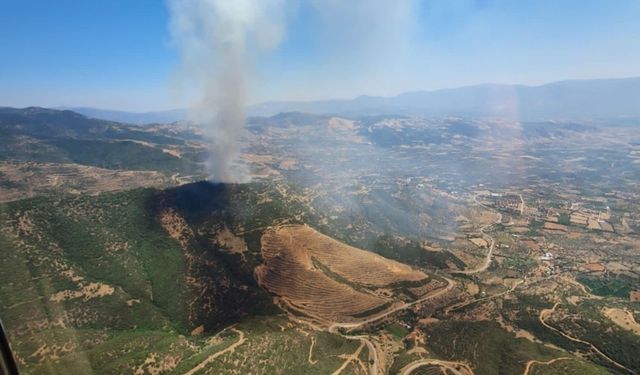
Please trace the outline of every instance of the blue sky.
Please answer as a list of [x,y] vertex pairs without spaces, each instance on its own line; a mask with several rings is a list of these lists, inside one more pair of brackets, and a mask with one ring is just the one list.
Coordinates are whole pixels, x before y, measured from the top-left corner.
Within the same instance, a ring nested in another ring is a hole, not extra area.
[[[299,100],[354,97],[361,94],[392,95],[405,91],[451,87],[489,82],[536,84],[566,79],[640,76],[640,0],[477,0],[371,1],[299,0],[286,5],[286,35],[281,44],[269,53],[261,53],[255,59],[251,76],[250,101],[285,99]],[[169,13],[163,0],[0,0],[0,105],[85,106],[140,111],[179,107],[185,104],[175,88],[180,61],[168,29]]]

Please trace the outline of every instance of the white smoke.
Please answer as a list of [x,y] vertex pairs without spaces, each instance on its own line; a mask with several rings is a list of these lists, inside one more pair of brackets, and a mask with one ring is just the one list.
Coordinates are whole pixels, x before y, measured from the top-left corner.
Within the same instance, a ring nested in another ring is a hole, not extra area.
[[239,143],[245,121],[244,111],[252,63],[259,53],[273,48],[279,44],[283,36],[284,1],[278,0],[168,0],[171,17],[170,29],[173,40],[179,50],[182,61],[181,77],[194,92],[191,115],[192,119],[202,124],[211,142],[210,178],[218,182],[244,182],[248,180],[248,172],[238,163]]
[[[371,77],[379,77],[395,70],[403,75],[407,53],[417,0],[309,0],[306,4],[300,0],[167,0],[171,15],[170,29],[173,41],[179,50],[182,62],[180,81],[192,98],[191,119],[202,124],[212,143],[210,166],[211,179],[220,182],[245,182],[250,174],[238,161],[240,146],[239,142],[245,121],[245,106],[253,88],[254,63],[266,52],[278,46],[286,31],[285,16],[291,9],[307,8],[320,23],[308,28],[298,28],[296,32],[305,34],[323,58],[301,70],[302,77],[290,81],[294,95],[321,89],[317,88],[326,84],[327,96],[333,97],[340,85],[378,93],[380,86],[392,86],[394,82],[364,83],[375,82]],[[299,82],[309,82],[313,81],[313,88]],[[275,86],[284,87],[287,83],[279,82]],[[310,78],[322,76],[321,80]]]

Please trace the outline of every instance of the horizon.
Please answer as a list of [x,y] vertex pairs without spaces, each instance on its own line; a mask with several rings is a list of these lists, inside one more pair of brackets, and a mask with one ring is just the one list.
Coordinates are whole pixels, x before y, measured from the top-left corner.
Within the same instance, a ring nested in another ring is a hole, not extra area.
[[[411,94],[415,93],[444,91],[486,86],[515,86],[531,88],[536,88],[560,83],[569,82],[603,81],[640,79],[640,76],[629,76],[627,77],[595,78],[587,79],[565,79],[537,84],[505,83],[487,82],[460,86],[418,90],[400,92],[396,94],[386,96],[382,95],[378,95],[360,94],[355,96],[343,98],[331,98],[311,100],[299,100],[277,99],[254,103],[249,103],[246,107],[251,107],[274,103],[307,103],[327,101],[349,101],[364,97],[375,98],[393,98],[405,94]],[[73,111],[82,109],[91,110],[118,112],[137,114],[147,114],[164,112],[181,111],[189,110],[189,107],[178,107],[155,110],[143,111],[133,111],[115,108],[106,108],[100,107],[67,105],[51,106],[30,105],[19,107],[9,106],[0,104],[0,108],[17,108],[22,109],[31,107],[58,110],[69,110]],[[295,110],[291,112],[300,112]]]
[[[246,103],[289,101],[344,100],[364,95],[390,97],[406,92],[429,91],[485,84],[518,84],[533,86],[567,80],[608,79],[640,76],[640,52],[636,47],[640,38],[640,3],[631,1],[612,3],[600,0],[583,1],[569,0],[561,2],[511,3],[502,1],[422,2],[409,0],[391,3],[383,1],[340,4],[334,1],[275,1],[276,14],[267,13],[267,25],[274,34],[272,45],[264,49],[254,48],[249,39],[247,67],[243,73],[247,82]],[[131,112],[157,112],[188,107],[194,97],[194,77],[185,76],[180,38],[171,24],[176,21],[175,2],[161,1],[88,3],[77,0],[69,0],[59,4],[37,4],[31,1],[6,3],[0,17],[0,33],[10,36],[0,54],[4,74],[0,75],[0,106],[85,107]],[[247,2],[242,2],[235,10],[246,10]],[[220,56],[211,55],[213,66]],[[265,30],[255,30],[259,37]]]

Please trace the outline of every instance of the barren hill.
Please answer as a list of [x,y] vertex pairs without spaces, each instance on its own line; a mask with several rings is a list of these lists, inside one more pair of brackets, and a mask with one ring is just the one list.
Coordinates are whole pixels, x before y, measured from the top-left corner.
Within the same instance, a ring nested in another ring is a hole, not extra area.
[[278,296],[284,306],[295,310],[324,323],[351,321],[383,311],[401,302],[397,293],[399,288],[409,288],[416,291],[417,296],[426,294],[435,288],[428,287],[434,283],[427,274],[413,269],[406,265],[345,244],[320,233],[306,225],[288,225],[266,230],[261,239],[264,263],[256,268],[256,277],[259,283],[270,292]]

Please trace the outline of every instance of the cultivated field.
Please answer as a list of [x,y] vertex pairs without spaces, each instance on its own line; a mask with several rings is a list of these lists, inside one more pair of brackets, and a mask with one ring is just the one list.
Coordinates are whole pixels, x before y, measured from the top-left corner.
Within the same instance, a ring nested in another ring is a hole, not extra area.
[[[269,229],[262,236],[262,253],[265,263],[256,268],[256,276],[260,284],[277,296],[287,305],[323,322],[337,322],[352,321],[384,310],[394,304],[393,287],[408,282],[418,287],[430,282],[427,275],[408,266],[382,257],[373,253],[352,247],[324,235],[305,225],[293,225]],[[433,288],[426,288],[427,292]]]
[[388,259],[371,252],[352,247],[320,233],[307,225],[296,225],[279,228],[277,234],[288,241],[289,246],[294,247],[296,251],[302,251],[306,253],[308,258],[314,258],[340,276],[354,283],[370,286],[380,287],[403,281],[418,281],[428,279],[427,275],[422,272],[414,270],[409,266],[399,262]]

